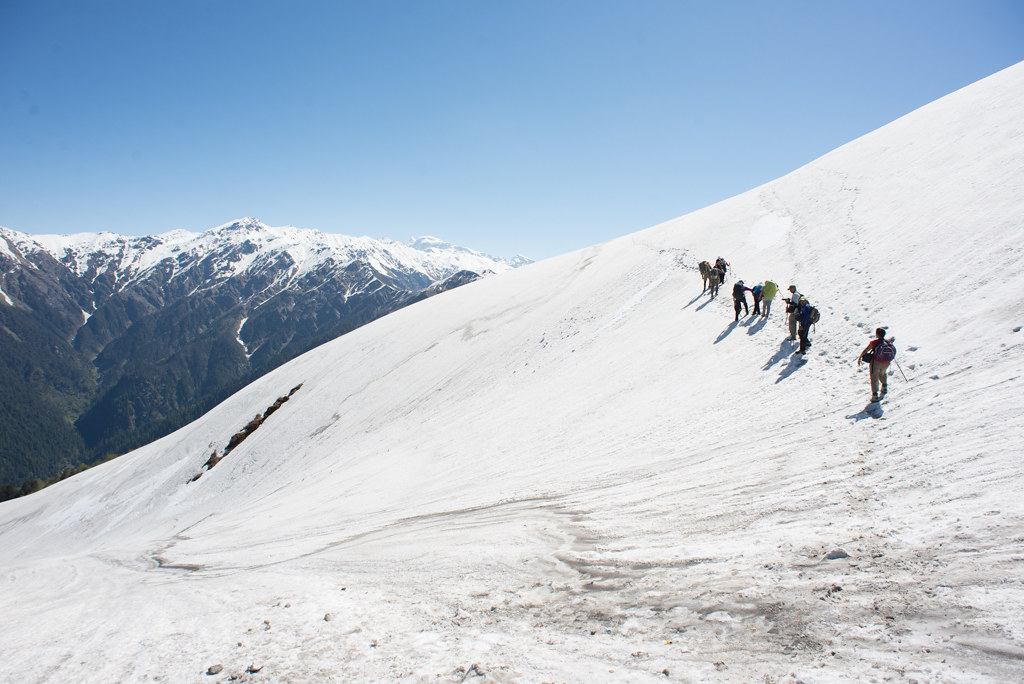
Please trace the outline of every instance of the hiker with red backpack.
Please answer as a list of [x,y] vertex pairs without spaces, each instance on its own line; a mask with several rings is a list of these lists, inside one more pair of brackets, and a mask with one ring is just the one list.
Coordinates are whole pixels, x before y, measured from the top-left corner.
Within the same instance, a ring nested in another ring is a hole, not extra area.
[[721,272],[721,281],[724,282],[725,281],[727,272],[730,265],[723,257],[719,256],[716,260],[715,265]]
[[858,358],[858,365],[863,362],[869,362],[870,380],[872,395],[871,403],[876,403],[887,394],[887,373],[889,365],[895,358],[896,350],[892,339],[885,339],[886,331],[883,327],[875,330],[876,338],[870,341]]

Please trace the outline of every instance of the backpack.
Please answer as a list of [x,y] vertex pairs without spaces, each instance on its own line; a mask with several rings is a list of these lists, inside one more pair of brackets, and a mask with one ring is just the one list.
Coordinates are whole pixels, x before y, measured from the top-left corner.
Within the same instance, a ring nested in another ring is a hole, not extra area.
[[820,313],[816,307],[811,307],[809,314],[808,320],[808,324],[811,325],[815,324],[820,318]]
[[774,298],[778,290],[778,286],[772,281],[766,281],[763,288],[763,297],[770,300]]
[[884,339],[880,339],[876,344],[873,351],[873,360],[882,363],[888,363],[894,360],[897,351],[893,343]]

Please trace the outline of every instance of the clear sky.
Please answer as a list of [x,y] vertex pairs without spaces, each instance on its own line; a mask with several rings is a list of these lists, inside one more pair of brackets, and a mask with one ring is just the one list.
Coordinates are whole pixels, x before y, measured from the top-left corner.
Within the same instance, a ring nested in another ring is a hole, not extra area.
[[246,215],[267,223],[402,240],[427,234],[495,255],[545,258],[624,235],[695,210],[772,180],[924,104],[1024,59],[1024,0],[901,1],[751,0],[530,0],[202,1],[0,0],[0,225],[30,233],[115,232],[134,236],[182,228],[198,232]]

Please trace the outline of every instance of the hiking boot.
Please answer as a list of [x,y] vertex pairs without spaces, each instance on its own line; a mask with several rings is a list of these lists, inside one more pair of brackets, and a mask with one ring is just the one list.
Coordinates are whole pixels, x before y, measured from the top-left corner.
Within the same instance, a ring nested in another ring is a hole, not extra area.
[[877,396],[873,396],[871,399],[871,403],[875,403],[879,402],[880,398]]

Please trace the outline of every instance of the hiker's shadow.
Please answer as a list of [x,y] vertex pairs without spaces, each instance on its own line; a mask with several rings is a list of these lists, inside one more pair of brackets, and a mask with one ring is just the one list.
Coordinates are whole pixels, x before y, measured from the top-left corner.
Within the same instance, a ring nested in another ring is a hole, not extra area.
[[747,331],[747,335],[753,335],[760,331],[766,324],[766,319],[759,317],[757,321],[752,325],[750,325]]
[[794,354],[790,356],[790,361],[786,367],[780,371],[779,370],[778,378],[775,382],[776,385],[792,375],[800,368],[806,364],[807,364],[807,359],[805,359],[803,354]]
[[711,297],[709,299],[695,309],[695,311],[699,311],[714,301]]
[[736,321],[730,323],[727,327],[718,337],[713,344],[717,344],[722,341],[735,329],[737,325]]
[[878,419],[882,417],[884,413],[884,411],[879,403],[869,403],[861,412],[845,416],[845,418],[858,422],[865,419]]
[[[684,309],[688,308],[700,299],[707,293],[705,291],[695,297],[682,308]],[[703,307],[698,307],[697,311],[698,310]]]
[[792,355],[792,347],[788,340],[783,340],[778,351],[774,354],[762,368],[762,370],[767,371],[784,359]]

